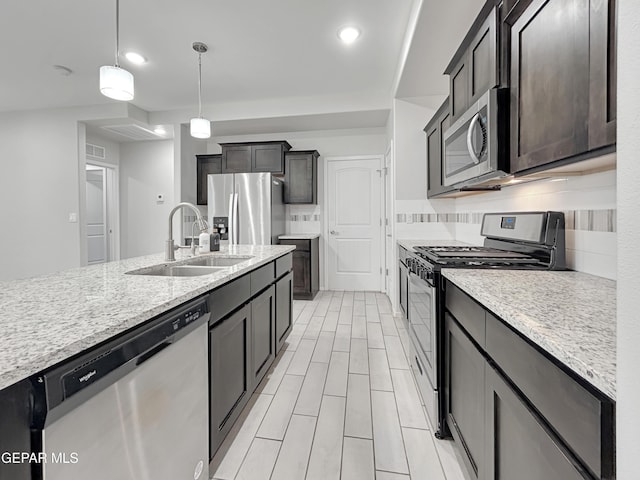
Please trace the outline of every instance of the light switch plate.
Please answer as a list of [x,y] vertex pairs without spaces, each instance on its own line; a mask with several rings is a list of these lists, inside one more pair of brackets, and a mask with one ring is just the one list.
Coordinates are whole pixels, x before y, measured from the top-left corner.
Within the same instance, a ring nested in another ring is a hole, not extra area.
[[77,218],[77,213],[74,212],[70,212],[68,218],[69,223],[77,223],[78,219]]

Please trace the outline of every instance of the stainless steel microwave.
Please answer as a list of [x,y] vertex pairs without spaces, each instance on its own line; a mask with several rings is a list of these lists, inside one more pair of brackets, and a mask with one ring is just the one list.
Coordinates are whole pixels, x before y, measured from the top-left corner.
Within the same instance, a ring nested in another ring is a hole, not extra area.
[[489,90],[472,105],[444,134],[444,154],[442,158],[442,168],[443,184],[447,186],[468,187],[508,175],[508,88],[495,88]]

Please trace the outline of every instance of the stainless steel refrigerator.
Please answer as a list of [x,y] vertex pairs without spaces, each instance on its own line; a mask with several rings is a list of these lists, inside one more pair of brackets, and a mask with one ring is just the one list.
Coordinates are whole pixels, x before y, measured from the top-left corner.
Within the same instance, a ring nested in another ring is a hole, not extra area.
[[208,176],[208,216],[212,226],[218,229],[222,242],[228,241],[229,244],[242,244],[261,245],[278,244],[278,236],[285,234],[285,206],[283,202],[283,181],[269,173],[244,173],[240,174],[217,174]]

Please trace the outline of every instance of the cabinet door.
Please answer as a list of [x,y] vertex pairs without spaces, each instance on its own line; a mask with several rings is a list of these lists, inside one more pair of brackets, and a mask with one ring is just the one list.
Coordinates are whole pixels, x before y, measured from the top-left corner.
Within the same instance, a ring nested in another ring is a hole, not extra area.
[[428,178],[427,179],[427,197],[430,197],[438,193],[442,190],[442,177],[441,136],[439,121],[437,121],[425,131],[426,135],[427,161]]
[[497,50],[498,43],[497,36],[497,11],[498,7],[494,7],[491,11],[476,36],[472,41],[469,47],[469,56],[468,60],[469,70],[470,105],[477,101],[488,90],[498,85]]
[[586,152],[588,148],[589,80],[589,0],[534,0],[511,27],[511,140],[511,171],[517,172]]
[[291,329],[293,317],[292,309],[293,295],[293,274],[291,272],[276,282],[276,326],[275,330],[276,354],[280,351]]
[[275,290],[275,286],[271,285],[267,290],[257,297],[251,303],[251,369],[252,385],[255,387],[264,376],[271,365],[275,357],[275,315],[276,311]]
[[311,256],[310,252],[301,251],[295,250],[293,253],[293,290],[296,297],[300,296],[303,297],[311,295]]
[[317,164],[316,155],[310,154],[287,154],[285,157],[285,168],[286,172],[285,177],[284,202],[288,204],[317,204],[317,179],[316,172]]
[[556,440],[553,435],[537,416],[504,381],[493,368],[486,368],[486,457],[487,479],[496,480],[582,480],[589,477],[580,473],[581,468],[578,463],[573,461],[568,453]]
[[479,351],[450,315],[445,314],[445,378],[446,418],[447,424],[456,442],[460,447],[466,467],[472,477],[478,479],[484,479],[485,418],[485,388],[485,369],[486,361]]
[[276,174],[284,174],[285,169],[284,162],[283,147],[279,144],[269,144],[265,145],[253,145],[251,148],[251,172],[270,172]]
[[406,320],[408,313],[408,272],[407,268],[401,262],[399,265],[399,303],[404,317]]
[[222,147],[222,173],[246,173],[251,172],[252,161],[252,150],[250,145],[231,145]]
[[208,174],[218,174],[222,173],[222,164],[221,155],[197,155],[197,205],[207,205],[208,201]]
[[210,458],[214,455],[240,413],[242,409],[249,399],[252,386],[249,367],[250,355],[250,348],[249,337],[251,329],[251,310],[249,306],[245,307],[218,323],[210,330],[209,337],[210,375]]
[[617,55],[616,34],[617,0],[591,0],[590,23],[590,81],[589,144],[590,149],[616,144],[616,98],[617,66],[616,59]]
[[469,103],[469,93],[470,93],[468,77],[468,58],[465,56],[456,67],[450,75],[450,120],[452,124],[468,109]]

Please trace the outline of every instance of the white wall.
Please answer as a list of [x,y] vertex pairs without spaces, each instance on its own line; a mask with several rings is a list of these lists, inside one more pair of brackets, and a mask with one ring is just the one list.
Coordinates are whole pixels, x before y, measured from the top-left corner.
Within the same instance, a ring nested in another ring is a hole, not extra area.
[[2,172],[0,176],[0,221],[3,233],[0,237],[0,280],[23,278],[64,269],[80,265],[79,244],[79,223],[68,223],[69,212],[79,212],[78,125],[73,115],[54,111],[36,111],[15,113],[0,113],[0,157]]
[[[163,252],[168,233],[168,214],[175,205],[174,196],[174,151],[173,140],[159,141],[131,142],[121,144],[120,153],[120,208],[121,230],[121,258],[127,258],[154,253]],[[164,194],[164,202],[158,203],[157,194]],[[179,241],[179,232],[174,227],[174,240]]]
[[617,130],[618,172],[618,265],[617,382],[617,479],[624,480],[638,478],[638,453],[640,449],[640,414],[638,408],[640,404],[640,377],[637,370],[640,365],[640,323],[637,316],[640,311],[640,255],[639,243],[640,237],[640,216],[637,211],[640,206],[640,167],[638,163],[638,153],[640,149],[640,90],[637,85],[640,71],[640,3],[636,0],[618,0],[618,126]]

